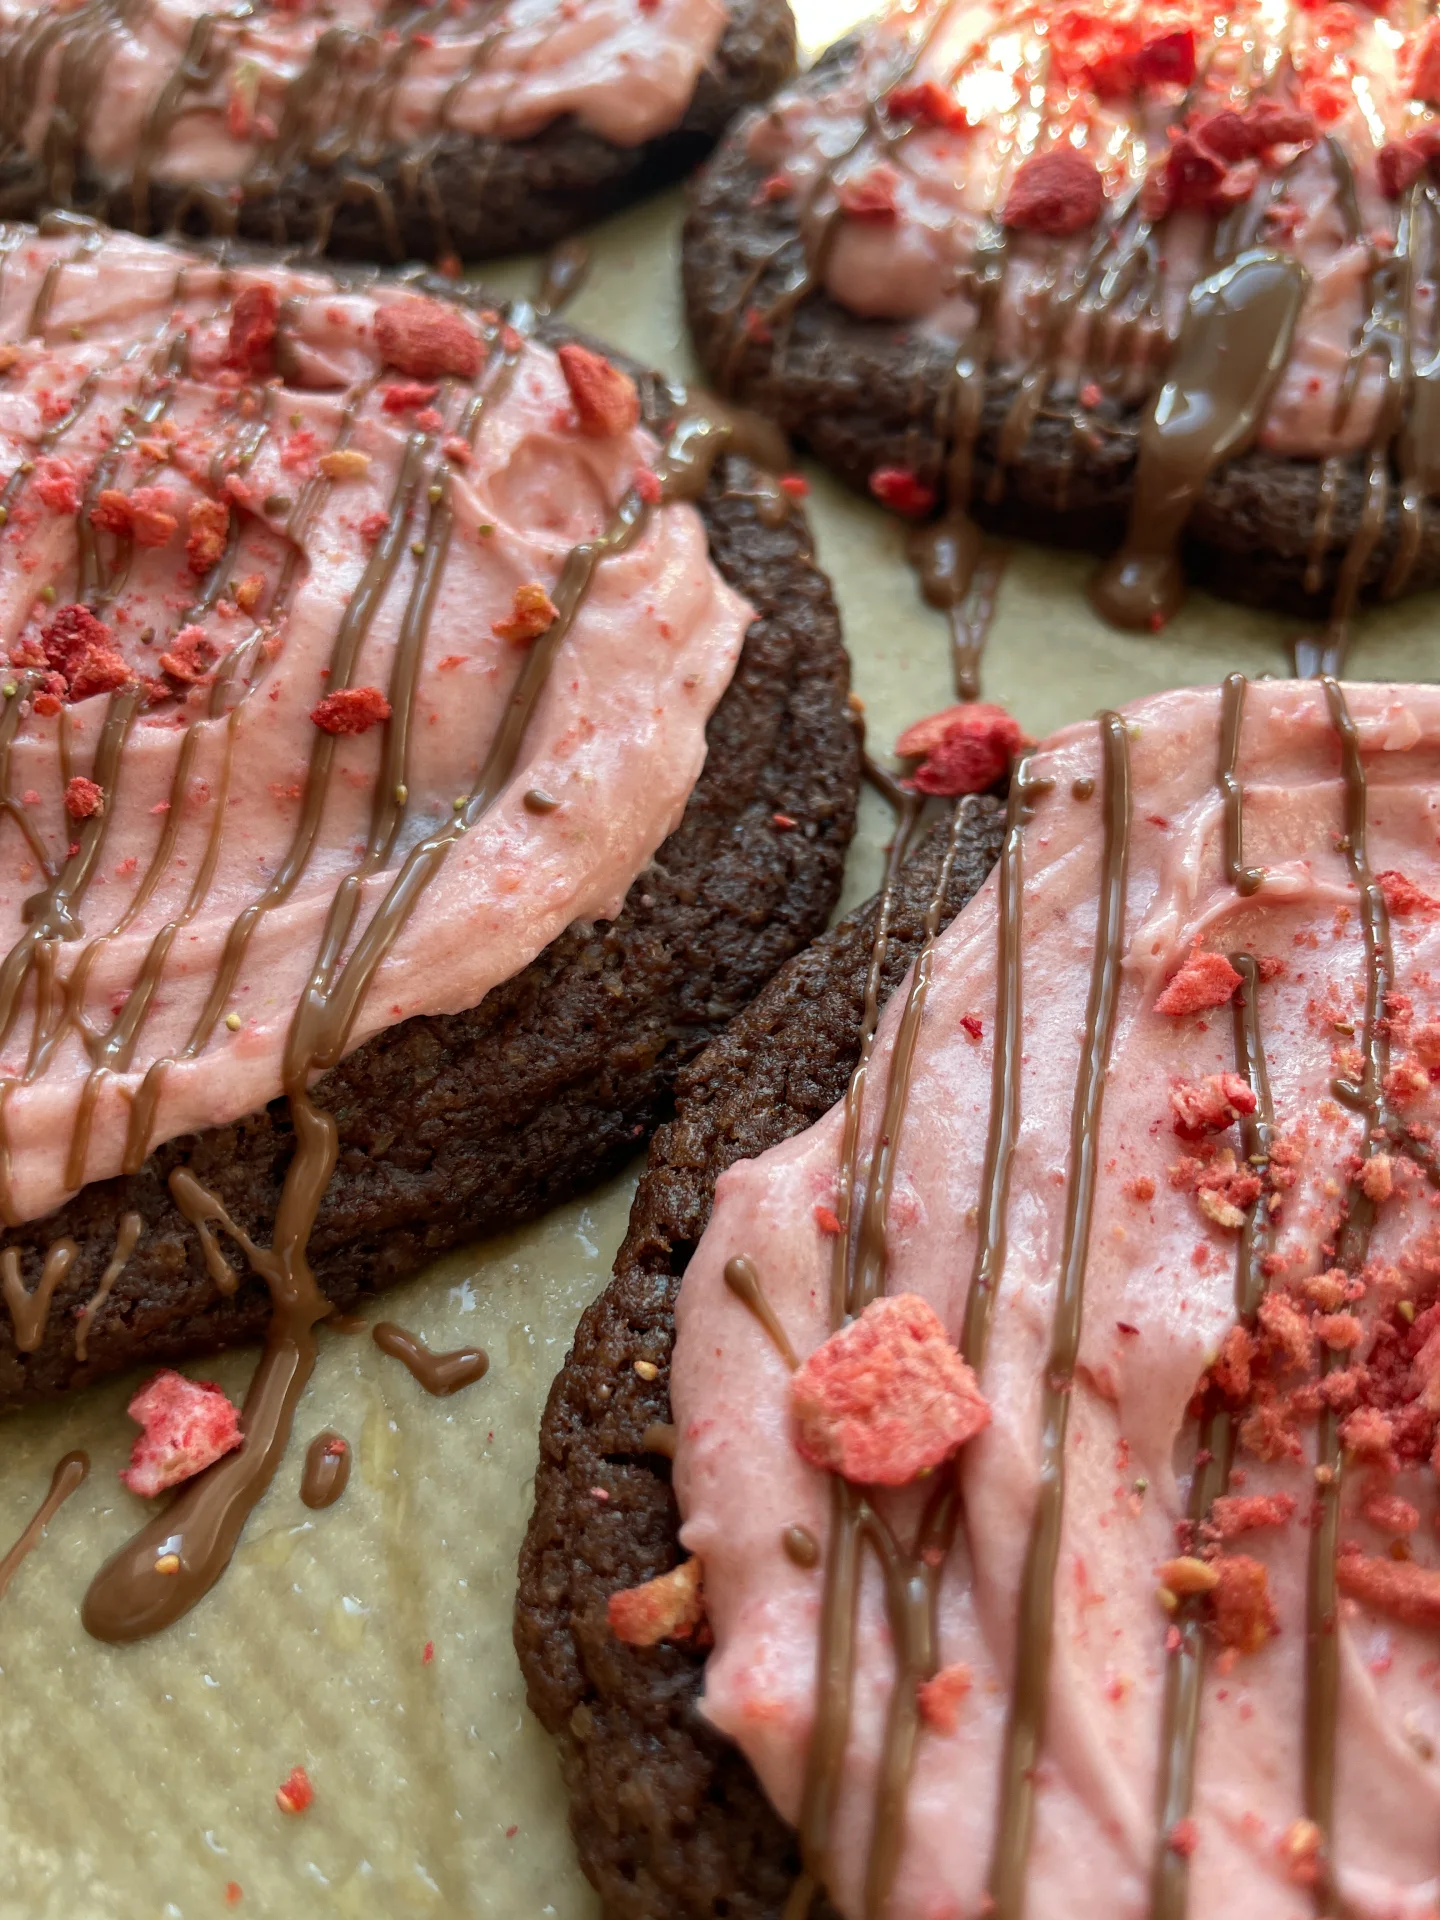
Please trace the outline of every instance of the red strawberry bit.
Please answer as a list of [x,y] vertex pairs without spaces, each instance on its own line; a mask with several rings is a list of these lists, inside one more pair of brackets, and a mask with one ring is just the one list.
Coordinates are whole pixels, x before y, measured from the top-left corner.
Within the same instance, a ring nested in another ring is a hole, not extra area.
[[973,1013],[968,1013],[961,1016],[959,1024],[961,1028],[972,1042],[979,1043],[983,1038],[983,1022],[980,1016]]
[[256,380],[264,380],[274,372],[274,343],[278,327],[279,297],[276,289],[267,282],[244,287],[237,296],[233,307],[225,360],[227,365]]
[[1251,1384],[1251,1366],[1255,1353],[1255,1342],[1249,1330],[1237,1324],[1226,1334],[1210,1372],[1213,1383],[1223,1396],[1232,1403],[1242,1403],[1249,1398]]
[[1342,1551],[1336,1563],[1337,1583],[1342,1594],[1408,1625],[1424,1628],[1440,1627],[1440,1569],[1425,1567],[1413,1561],[1399,1561],[1384,1557]]
[[1193,1817],[1185,1816],[1175,1821],[1166,1832],[1166,1845],[1168,1850],[1180,1857],[1188,1859],[1195,1853],[1199,1843],[1199,1833],[1197,1824]]
[[1420,1515],[1417,1507],[1399,1495],[1381,1490],[1370,1492],[1363,1505],[1364,1518],[1379,1530],[1399,1536],[1407,1536],[1419,1529]]
[[541,582],[529,582],[516,588],[511,612],[503,618],[492,623],[492,631],[497,637],[519,646],[527,646],[548,631],[558,617],[558,611]]
[[1440,1067],[1440,1021],[1427,1021],[1414,1028],[1410,1036],[1410,1045],[1420,1062],[1428,1068]]
[[222,500],[202,499],[191,503],[187,511],[188,534],[186,541],[187,563],[191,572],[202,578],[219,563],[225,553],[230,519],[230,507]]
[[1426,170],[1429,156],[1420,143],[1413,137],[1386,142],[1376,154],[1377,177],[1382,192],[1390,199],[1398,199],[1410,189]]
[[1059,147],[1026,159],[1016,171],[1004,212],[1004,224],[1012,229],[1037,232],[1050,237],[1065,237],[1093,226],[1105,204],[1104,184],[1094,160],[1070,147]]
[[1340,1438],[1345,1448],[1359,1458],[1382,1462],[1389,1460],[1394,1442],[1394,1425],[1388,1415],[1376,1408],[1362,1406],[1348,1415],[1339,1427]]
[[632,478],[632,483],[642,502],[653,507],[661,504],[663,497],[663,486],[659,476],[650,468],[642,466],[635,469]]
[[159,664],[163,671],[172,678],[190,685],[205,684],[221,650],[199,624],[191,624],[180,631],[168,650],[159,656]]
[[116,489],[103,489],[90,517],[96,527],[120,536],[131,536],[138,546],[156,548],[166,545],[176,532],[178,524],[174,511],[175,497],[174,490],[163,485],[136,489],[128,495]]
[[664,1639],[684,1640],[693,1636],[704,1620],[703,1571],[700,1560],[693,1555],[670,1571],[637,1586],[611,1593],[607,1601],[607,1620],[613,1636],[625,1644],[637,1647],[649,1647]]
[[1219,1007],[1228,1003],[1242,983],[1239,975],[1222,955],[1204,951],[1197,944],[1154,1003],[1154,1012],[1175,1017]]
[[818,1227],[822,1233],[832,1236],[839,1236],[843,1229],[838,1216],[832,1208],[823,1204],[817,1204],[814,1208],[814,1218]]
[[963,703],[928,717],[906,729],[897,742],[897,752],[904,757],[925,756],[911,778],[914,788],[923,794],[948,797],[985,791],[1007,772],[1012,758],[1026,740],[1017,723],[1003,708],[985,703]]
[[934,508],[937,498],[936,489],[923,481],[909,468],[898,466],[884,466],[873,470],[868,479],[868,488],[873,497],[892,510],[911,517],[918,517],[928,513]]
[[1213,1502],[1204,1529],[1206,1534],[1222,1540],[1232,1539],[1245,1533],[1262,1529],[1284,1527],[1293,1519],[1297,1504],[1295,1498],[1287,1494],[1267,1495],[1221,1495]]
[[1384,897],[1387,910],[1392,917],[1402,918],[1417,913],[1430,913],[1440,910],[1440,902],[1424,892],[1420,887],[1396,870],[1386,870],[1375,876]]
[[438,392],[438,384],[396,383],[382,388],[382,410],[387,413],[399,413],[426,407]]
[[791,1379],[791,1401],[798,1451],[810,1464],[860,1484],[903,1485],[947,1459],[990,1421],[990,1410],[968,1365],[961,1358],[933,1309],[920,1296],[904,1294],[872,1301],[858,1319],[833,1334],[807,1358]]
[[970,1667],[964,1663],[954,1663],[941,1669],[932,1677],[920,1683],[917,1689],[917,1703],[920,1716],[926,1725],[942,1735],[953,1735],[958,1728],[961,1703],[971,1690],[973,1682]]
[[1262,100],[1250,105],[1245,116],[1252,133],[1255,150],[1262,151],[1277,145],[1302,145],[1316,140],[1318,131],[1313,115],[1301,109],[1286,106],[1276,100]]
[[69,461],[56,456],[46,456],[36,461],[33,479],[35,489],[43,504],[56,513],[73,514],[78,511],[81,500],[79,482],[74,469]]
[[1136,61],[1136,78],[1141,86],[1171,85],[1185,87],[1194,79],[1196,71],[1196,39],[1193,27],[1182,19],[1170,21],[1156,20],[1142,43]]
[[886,114],[894,120],[907,120],[917,125],[934,127],[956,132],[968,130],[971,124],[967,114],[952,94],[935,80],[926,80],[895,87],[885,99]]
[[296,1766],[275,1794],[276,1803],[280,1810],[287,1815],[297,1816],[306,1812],[313,1803],[315,1796],[313,1787],[305,1768]]
[[386,512],[378,509],[366,514],[359,522],[358,531],[362,539],[368,544],[374,545],[388,529],[390,525],[390,515]]
[[897,169],[882,161],[862,176],[846,179],[837,187],[837,198],[841,211],[852,220],[889,225],[897,219],[898,211],[896,197],[899,181]]
[[64,799],[65,812],[73,819],[79,821],[97,816],[103,812],[105,800],[103,788],[91,779],[78,775],[71,778],[65,790]]
[[442,442],[442,451],[447,459],[462,467],[470,465],[473,459],[473,449],[465,438],[459,435],[450,435]]
[[1248,118],[1232,108],[1223,108],[1191,119],[1187,132],[1206,149],[1224,162],[1233,163],[1251,157],[1257,149],[1257,136]]
[[63,680],[65,693],[74,701],[95,693],[113,691],[131,678],[127,665],[113,643],[112,630],[83,605],[75,603],[60,608],[40,636],[46,664]]
[[1259,1196],[1262,1186],[1259,1176],[1236,1164],[1233,1153],[1227,1150],[1222,1156],[1197,1174],[1195,1184],[1197,1202],[1202,1213],[1217,1225],[1236,1232],[1244,1225],[1245,1212]]
[[1431,17],[1421,29],[1414,44],[1414,67],[1410,88],[1411,97],[1433,105],[1440,105],[1440,20]]
[[144,1430],[133,1446],[129,1465],[119,1477],[131,1491],[148,1499],[198,1474],[242,1443],[238,1411],[217,1384],[192,1380],[172,1370],[161,1370],[130,1402],[127,1412]]
[[1267,1569],[1264,1564],[1244,1555],[1221,1555],[1212,1564],[1219,1577],[1217,1585],[1209,1597],[1215,1629],[1223,1646],[1248,1654],[1257,1653],[1278,1630],[1278,1619],[1269,1590]]
[[1222,1131],[1243,1115],[1253,1114],[1257,1107],[1257,1098],[1247,1081],[1233,1072],[1206,1076],[1202,1081],[1179,1081],[1170,1088],[1170,1101],[1174,1116],[1173,1131],[1182,1138],[1196,1141],[1207,1134]]
[[613,437],[633,429],[639,421],[639,396],[633,380],[603,356],[573,342],[560,346],[556,353],[583,433],[595,437]]
[[99,530],[127,537],[131,526],[128,496],[116,489],[102,489],[90,514],[91,524]]
[[410,298],[381,307],[375,317],[375,337],[384,362],[415,379],[429,380],[446,374],[469,380],[479,372],[485,357],[485,345],[457,308],[443,301],[425,298]]
[[1256,1317],[1264,1338],[1267,1353],[1282,1369],[1301,1370],[1309,1368],[1314,1354],[1314,1339],[1309,1318],[1284,1294],[1270,1293],[1262,1300]]
[[810,484],[802,474],[793,472],[781,475],[778,484],[785,493],[794,499],[803,499],[810,494]]
[[391,717],[391,705],[383,693],[375,685],[337,690],[325,697],[311,710],[310,719],[322,732],[337,736],[361,735]]

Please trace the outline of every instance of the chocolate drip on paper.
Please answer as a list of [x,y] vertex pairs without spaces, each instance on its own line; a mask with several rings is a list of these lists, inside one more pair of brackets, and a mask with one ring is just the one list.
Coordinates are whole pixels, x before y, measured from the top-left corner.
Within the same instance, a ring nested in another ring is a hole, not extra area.
[[1104,764],[1104,840],[1093,964],[1082,1051],[1073,1104],[1065,1223],[1050,1350],[1046,1365],[1041,1409],[1042,1466],[1020,1590],[1016,1661],[1000,1774],[997,1824],[987,1886],[997,1920],[1022,1920],[1038,1764],[1043,1746],[1054,1621],[1055,1586],[1065,1494],[1065,1447],[1073,1380],[1081,1336],[1085,1281],[1105,1082],[1118,1003],[1124,935],[1131,807],[1128,734],[1122,717],[1108,712],[1100,722]]
[[54,1470],[48,1492],[22,1533],[0,1560],[0,1600],[4,1596],[21,1565],[38,1544],[51,1521],[64,1503],[83,1483],[89,1472],[90,1460],[82,1450],[64,1455]]
[[1001,544],[986,540],[970,517],[953,508],[936,521],[911,533],[906,552],[917,574],[925,602],[946,615],[950,631],[952,676],[958,700],[977,701],[981,691],[981,663],[1008,554]]
[[425,1392],[435,1397],[446,1397],[480,1380],[489,1369],[488,1355],[482,1349],[467,1347],[437,1354],[417,1335],[393,1322],[383,1321],[375,1324],[372,1331],[373,1343],[383,1352],[401,1362]]
[[322,1510],[334,1504],[343,1494],[347,1486],[351,1468],[351,1450],[343,1437],[331,1430],[324,1430],[314,1438],[307,1449],[300,1489],[301,1502],[312,1510]]

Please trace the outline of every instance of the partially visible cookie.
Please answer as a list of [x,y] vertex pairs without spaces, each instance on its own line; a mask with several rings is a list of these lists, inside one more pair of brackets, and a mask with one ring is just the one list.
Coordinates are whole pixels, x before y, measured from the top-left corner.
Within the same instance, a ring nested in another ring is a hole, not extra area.
[[796,31],[785,0],[585,0],[579,5],[473,0],[400,12],[375,0],[329,0],[324,6],[275,0],[230,15],[193,0],[138,10],[113,4],[62,9],[25,0],[0,4],[0,214],[27,218],[48,207],[65,207],[146,233],[230,236],[372,260],[475,258],[546,246],[694,165],[740,108],[763,99],[794,69]]
[[[612,1282],[580,1322],[571,1356],[552,1388],[542,1429],[535,1508],[521,1558],[514,1634],[532,1708],[557,1740],[581,1862],[600,1893],[607,1920],[695,1920],[724,1911],[739,1920],[778,1920],[799,1871],[798,1848],[736,1748],[709,1729],[696,1710],[704,1651],[672,1642],[640,1651],[617,1642],[607,1623],[607,1598],[674,1565],[678,1519],[666,1459],[647,1442],[646,1429],[670,1419],[668,1384],[674,1311],[681,1275],[708,1219],[715,1180],[735,1160],[752,1157],[812,1125],[842,1096],[858,1053],[866,977],[873,949],[877,904],[874,899],[789,963],[753,1004],[679,1077],[677,1117],[655,1137]],[[896,894],[881,991],[888,997],[916,957],[946,838],[937,826],[905,864]],[[974,801],[943,904],[947,922],[979,887],[998,851],[1004,813],[993,801]],[[829,1905],[817,1901],[813,1920],[833,1920]]]
[[939,505],[1006,533],[1122,554],[1097,577],[1096,606],[1123,625],[1158,626],[1180,599],[1181,571],[1218,593],[1341,624],[1358,602],[1422,589],[1440,581],[1440,529],[1427,454],[1433,275],[1420,235],[1440,133],[1425,23],[1411,28],[1344,1],[1324,16],[1301,9],[1279,30],[1248,3],[1219,22],[1189,6],[1034,9],[1019,0],[990,0],[979,10],[944,1],[897,10],[835,47],[770,105],[735,127],[695,183],[683,254],[688,310],[700,358],[718,386],[770,412],[853,485],[922,521]]

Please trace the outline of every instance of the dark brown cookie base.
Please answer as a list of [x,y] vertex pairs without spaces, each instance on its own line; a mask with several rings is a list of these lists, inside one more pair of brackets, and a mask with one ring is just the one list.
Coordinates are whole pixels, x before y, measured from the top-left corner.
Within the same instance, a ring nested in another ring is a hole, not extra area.
[[[548,247],[643,194],[684,175],[705,155],[738,110],[768,97],[795,68],[795,29],[787,0],[730,0],[730,22],[678,127],[631,149],[613,145],[567,116],[528,139],[510,141],[447,135],[416,168],[402,149],[385,153],[373,166],[344,161],[329,169],[305,164],[286,175],[275,192],[248,194],[236,208],[223,190],[156,184],[141,208],[129,183],[115,187],[81,176],[67,205],[112,225],[154,233],[177,231],[192,237],[235,237],[271,245],[328,252],[336,257],[394,262],[453,253],[466,262]],[[29,219],[54,204],[41,166],[24,160],[0,166],[0,216]]]
[[[807,298],[769,340],[749,336],[742,325],[747,310],[763,312],[803,269],[803,254],[790,202],[755,202],[763,171],[749,162],[737,127],[693,183],[682,257],[688,316],[700,359],[718,388],[775,418],[861,492],[877,467],[903,466],[939,488],[947,454],[954,353],[903,324],[859,319],[821,292]],[[1366,489],[1361,455],[1346,462],[1314,584],[1306,585],[1320,504],[1321,466],[1256,451],[1212,475],[1191,519],[1186,544],[1187,574],[1196,585],[1226,597],[1312,619],[1329,614],[1347,547],[1360,523]],[[1124,534],[1134,480],[1137,414],[1103,406],[1086,416],[1095,433],[1082,442],[1068,413],[1041,411],[1017,461],[1001,467],[997,445],[1015,386],[996,377],[988,385],[975,455],[972,513],[995,532],[1034,541],[1113,552]],[[1391,569],[1399,539],[1398,486],[1390,486],[1384,526],[1362,573],[1362,598],[1376,598]],[[1440,584],[1440,511],[1424,503],[1420,545],[1405,591]],[[831,49],[799,85],[817,89],[854,59],[853,38]]]
[[[311,1241],[310,1258],[322,1288],[340,1308],[411,1275],[445,1249],[535,1216],[619,1167],[666,1112],[676,1071],[743,1007],[779,965],[825,926],[838,894],[859,791],[859,747],[848,710],[848,669],[836,609],[802,515],[792,510],[778,523],[753,491],[757,471],[738,456],[722,459],[701,505],[716,566],[756,609],[735,674],[707,727],[707,762],[682,819],[613,922],[571,929],[470,1013],[409,1020],[361,1045],[317,1085],[316,1100],[338,1120],[340,1156]],[[34,1287],[47,1247],[69,1234],[80,1252],[54,1299],[39,1350],[19,1354],[10,1316],[0,1310],[0,1407],[53,1395],[139,1361],[172,1361],[261,1335],[271,1313],[268,1291],[229,1249],[242,1283],[223,1298],[165,1183],[185,1163],[248,1233],[266,1245],[293,1140],[286,1102],[277,1100],[262,1115],[162,1145],[137,1175],[94,1183],[48,1218],[0,1234],[0,1248],[19,1248],[24,1285]],[[85,1363],[76,1358],[76,1315],[97,1289],[125,1212],[139,1212],[144,1232],[89,1333]],[[649,418],[669,401],[642,382]]]
[[[638,1650],[616,1642],[605,1621],[608,1594],[664,1572],[680,1558],[668,1462],[642,1446],[647,1424],[668,1421],[673,1310],[682,1274],[705,1225],[719,1173],[815,1123],[842,1096],[857,1054],[875,914],[873,901],[789,963],[752,1005],[678,1078],[676,1118],[657,1133],[610,1286],[581,1320],[572,1352],[551,1390],[542,1428],[535,1508],[521,1557],[514,1634],[531,1706],[557,1740],[581,1864],[600,1892],[606,1920],[778,1920],[799,1867],[794,1835],[774,1812],[740,1752],[708,1727],[697,1711],[704,1653],[672,1643]],[[895,915],[883,991],[892,992],[917,954],[945,840],[936,829],[906,865]],[[992,802],[981,802],[954,868],[946,901],[947,921],[976,890],[998,852],[1004,813]],[[659,1370],[649,1382],[633,1371],[642,1358]],[[822,1901],[814,1920],[835,1920]]]

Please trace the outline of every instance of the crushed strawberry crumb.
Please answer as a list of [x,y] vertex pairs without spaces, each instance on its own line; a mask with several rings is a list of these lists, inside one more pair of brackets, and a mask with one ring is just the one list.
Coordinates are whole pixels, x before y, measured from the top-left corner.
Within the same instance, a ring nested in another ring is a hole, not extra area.
[[315,1798],[314,1788],[304,1767],[296,1766],[275,1794],[276,1803],[280,1810],[287,1815],[300,1815],[309,1809]]
[[882,504],[897,512],[910,517],[920,517],[932,511],[937,502],[937,493],[934,487],[922,481],[911,469],[898,466],[883,466],[871,472],[868,482],[869,492]]
[[332,735],[349,736],[362,734],[391,717],[391,705],[379,688],[372,686],[340,689],[328,695],[311,710],[310,719],[322,731]]
[[1155,1001],[1154,1010],[1162,1015],[1180,1016],[1225,1005],[1242,983],[1240,976],[1222,955],[1201,950],[1198,943]]
[[558,610],[543,585],[532,581],[515,588],[511,613],[492,623],[492,632],[499,638],[517,646],[527,646],[548,631],[558,617]]
[[186,541],[186,555],[190,572],[203,578],[219,563],[225,552],[230,520],[230,509],[222,500],[203,499],[191,503],[187,511],[188,533]]
[[1222,1131],[1232,1125],[1240,1116],[1254,1114],[1258,1105],[1256,1095],[1246,1080],[1236,1073],[1226,1072],[1207,1076],[1199,1081],[1179,1081],[1172,1085],[1169,1096],[1174,1118],[1174,1132],[1184,1139],[1197,1140],[1207,1134]]
[[1337,1582],[1342,1594],[1408,1625],[1432,1629],[1440,1625],[1440,1569],[1425,1567],[1415,1562],[1342,1551],[1336,1563]]
[[105,798],[103,790],[96,782],[86,777],[77,775],[71,778],[65,790],[64,803],[66,814],[78,821],[97,816],[103,811]]
[[1209,1601],[1215,1630],[1222,1645],[1248,1655],[1257,1652],[1278,1630],[1278,1619],[1269,1590],[1268,1571],[1264,1564],[1244,1555],[1220,1555],[1213,1563],[1219,1579]]
[[943,1735],[953,1734],[958,1729],[961,1704],[971,1690],[973,1682],[970,1667],[962,1662],[941,1668],[933,1677],[920,1683],[917,1689],[917,1703],[921,1719],[934,1731]]
[[134,1443],[129,1465],[119,1476],[128,1489],[143,1497],[152,1497],[196,1475],[242,1442],[238,1411],[216,1383],[193,1381],[171,1369],[158,1372],[129,1403],[128,1413],[144,1430]]
[[605,357],[572,341],[559,346],[557,356],[583,433],[595,437],[613,437],[633,429],[639,421],[639,397],[634,381]]
[[629,1646],[647,1647],[667,1638],[679,1640],[691,1638],[704,1620],[703,1572],[700,1560],[692,1555],[669,1572],[636,1586],[612,1593],[607,1600],[607,1620],[613,1636]]
[[905,730],[895,745],[900,757],[924,756],[911,777],[915,789],[924,794],[948,797],[984,791],[1005,775],[1013,757],[1027,741],[1018,724],[1002,707],[986,703],[962,703],[921,720]]
[[416,379],[431,380],[443,375],[473,380],[486,358],[484,343],[456,307],[437,299],[409,298],[380,307],[375,319],[375,335],[384,363]]

